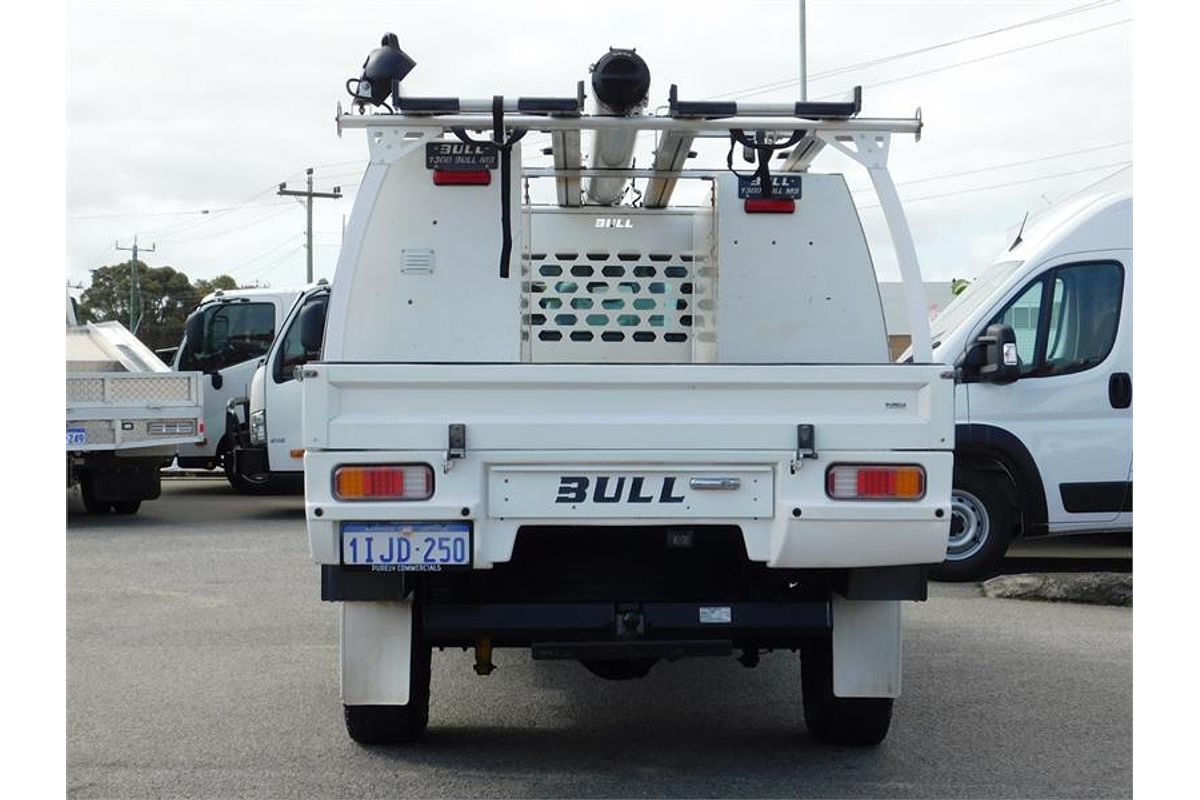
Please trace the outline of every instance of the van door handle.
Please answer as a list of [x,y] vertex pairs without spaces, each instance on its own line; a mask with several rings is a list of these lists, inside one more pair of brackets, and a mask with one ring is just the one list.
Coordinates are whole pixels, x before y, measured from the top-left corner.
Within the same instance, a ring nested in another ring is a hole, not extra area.
[[1132,399],[1132,384],[1131,377],[1128,373],[1118,372],[1110,375],[1108,390],[1110,405],[1115,409],[1124,409],[1130,407]]

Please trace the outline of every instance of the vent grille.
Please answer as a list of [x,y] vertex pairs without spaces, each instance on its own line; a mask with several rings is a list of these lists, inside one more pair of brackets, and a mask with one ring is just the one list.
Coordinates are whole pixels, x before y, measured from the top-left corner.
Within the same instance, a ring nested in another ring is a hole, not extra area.
[[612,252],[528,253],[523,261],[523,332],[534,362],[587,361],[685,363],[693,361],[692,339],[696,330],[706,326],[705,313],[698,310],[698,302],[708,297],[711,271],[703,267],[705,259],[690,252],[651,253],[624,250]]

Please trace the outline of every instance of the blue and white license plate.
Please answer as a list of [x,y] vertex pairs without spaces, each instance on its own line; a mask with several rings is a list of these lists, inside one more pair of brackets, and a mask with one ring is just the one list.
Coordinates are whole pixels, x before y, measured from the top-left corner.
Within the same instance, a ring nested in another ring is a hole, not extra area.
[[342,524],[342,561],[344,565],[369,566],[376,570],[419,571],[438,571],[457,568],[469,568],[471,564],[471,530],[469,524],[460,522],[444,523],[347,522]]
[[80,446],[87,444],[87,431],[83,428],[67,428],[66,433],[66,446]]

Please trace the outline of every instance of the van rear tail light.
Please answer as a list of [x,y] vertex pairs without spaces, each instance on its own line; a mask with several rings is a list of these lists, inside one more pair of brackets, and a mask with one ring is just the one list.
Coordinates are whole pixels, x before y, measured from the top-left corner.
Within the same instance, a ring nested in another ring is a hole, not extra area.
[[463,185],[490,185],[491,174],[490,170],[474,170],[470,171],[448,170],[434,170],[433,179],[434,184],[440,186]]
[[840,500],[919,500],[925,495],[925,470],[919,465],[842,465],[832,465],[828,470],[826,482],[827,493],[830,498]]
[[425,500],[433,496],[434,478],[432,466],[425,464],[399,464],[395,465],[346,465],[335,468],[333,475],[333,495],[338,500]]

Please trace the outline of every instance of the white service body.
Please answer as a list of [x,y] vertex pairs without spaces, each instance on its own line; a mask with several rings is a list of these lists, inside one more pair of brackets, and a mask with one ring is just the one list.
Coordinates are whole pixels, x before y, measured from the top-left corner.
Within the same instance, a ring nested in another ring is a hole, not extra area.
[[[722,168],[685,174],[678,171],[695,131],[736,129],[741,121],[652,116],[518,117],[511,123],[554,132],[556,172],[548,177],[522,168],[520,142],[511,145],[512,182],[502,198],[501,164],[473,186],[439,174],[440,155],[468,152],[449,129],[485,129],[493,118],[396,114],[339,116],[339,128],[365,128],[370,152],[329,296],[322,355],[301,368],[306,522],[312,559],[322,567],[322,598],[342,602],[341,679],[348,729],[358,741],[404,741],[423,731],[428,702],[427,647],[474,647],[480,674],[489,673],[492,646],[530,647],[535,658],[575,658],[603,677],[633,676],[638,662],[741,650],[749,667],[763,650],[808,648],[806,686],[821,686],[820,663],[830,670],[824,705],[806,699],[806,718],[834,742],[844,697],[860,699],[873,710],[869,728],[843,740],[865,744],[883,737],[900,684],[900,603],[925,597],[925,566],[942,560],[949,528],[954,431],[954,373],[930,359],[919,267],[886,166],[890,132],[920,132],[918,120],[778,120],[780,129],[808,131],[797,153],[833,146],[866,167],[880,193],[906,284],[920,364],[891,364],[875,269],[851,195],[841,174],[810,174],[801,158],[788,160],[794,203],[759,205],[736,175]],[[578,131],[641,128],[670,137],[678,157],[654,170],[645,206],[586,204]],[[406,487],[423,482],[427,496],[361,495],[376,484],[368,467],[378,467]],[[708,198],[697,207],[668,204],[675,180],[704,180]],[[526,203],[523,179],[554,177],[560,202],[546,206]],[[509,208],[511,257],[502,258],[502,208]],[[867,497],[874,474],[889,476],[885,495]],[[267,397],[268,438],[276,412]]]

